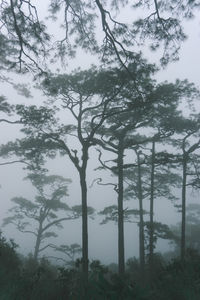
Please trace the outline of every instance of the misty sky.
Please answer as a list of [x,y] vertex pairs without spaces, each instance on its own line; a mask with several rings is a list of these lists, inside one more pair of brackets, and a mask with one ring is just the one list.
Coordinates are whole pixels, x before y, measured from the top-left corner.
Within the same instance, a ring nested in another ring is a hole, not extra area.
[[[176,78],[182,79],[186,78],[200,87],[199,75],[200,57],[199,53],[200,45],[200,19],[198,14],[196,19],[189,22],[185,25],[186,32],[189,37],[187,41],[183,44],[180,53],[180,61],[169,65],[166,69],[159,72],[156,76],[158,81],[162,81],[166,80],[174,82]],[[117,228],[116,224],[110,223],[106,225],[98,225],[101,219],[99,216],[94,220],[89,220],[89,257],[93,259],[99,259],[104,263],[117,262]],[[1,188],[0,193],[1,204],[0,221],[6,216],[6,212],[12,205],[10,199],[15,196],[22,196],[33,199],[34,189],[28,181],[24,181],[23,178],[26,174],[21,163],[16,165],[1,166],[0,179]],[[72,164],[67,157],[59,158],[48,162],[50,173],[64,176],[73,180],[69,187],[69,197],[65,200],[71,205],[80,204],[80,192],[77,173]],[[116,195],[112,187],[95,185],[88,189],[88,205],[94,207],[98,211],[111,204],[116,204]],[[0,82],[1,90],[1,94],[7,96],[9,101],[14,104],[21,102],[23,103],[40,104],[44,98],[41,92],[32,88],[33,84],[32,77],[30,76],[24,80],[30,84],[33,97],[27,99],[17,94],[17,92],[4,82]],[[177,214],[172,204],[167,199],[156,200],[155,206],[156,220],[169,224],[175,223],[180,220],[180,215]],[[81,220],[64,223],[65,230],[58,231],[59,237],[56,241],[57,244],[64,243],[81,243]],[[132,223],[130,224],[125,224],[125,239],[126,259],[138,255],[138,228],[136,224]],[[33,238],[27,234],[18,233],[13,226],[8,226],[2,230],[8,238],[14,238],[17,244],[21,245],[20,252],[27,254],[32,250],[33,244]],[[66,72],[75,68],[80,67],[84,69],[89,68],[91,63],[95,63],[95,59],[79,50],[77,57],[73,60],[69,61],[69,65],[66,68]],[[1,139],[2,143],[9,141],[21,136],[19,125],[11,125],[1,124]],[[90,151],[90,158],[88,170],[88,185],[91,184],[94,178],[99,177],[103,174],[92,170],[98,165],[97,158],[97,154],[94,149]],[[144,53],[150,61],[148,62],[156,61],[157,56],[144,49]],[[190,193],[188,195],[191,201],[199,200],[199,195]],[[104,176],[104,181],[116,180],[108,173]],[[12,75],[12,78],[18,82],[25,79],[21,76]],[[159,249],[163,251],[167,248],[165,243],[159,243]],[[129,11],[122,11],[122,18],[130,15]],[[45,9],[45,2],[40,1],[41,9]],[[129,206],[130,202],[125,202],[124,207]],[[200,104],[197,102],[196,109],[200,109]],[[148,208],[148,201],[146,201],[145,208]],[[50,28],[54,28],[54,25],[49,24]],[[57,67],[60,68],[60,62]]]

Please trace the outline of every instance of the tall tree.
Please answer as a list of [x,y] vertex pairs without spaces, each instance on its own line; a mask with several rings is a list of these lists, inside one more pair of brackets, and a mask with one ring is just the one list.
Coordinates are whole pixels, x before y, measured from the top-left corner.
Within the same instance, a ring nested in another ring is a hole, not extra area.
[[[82,208],[82,244],[83,266],[83,271],[87,276],[88,270],[88,228],[87,205],[87,191],[86,172],[89,156],[89,148],[95,144],[94,138],[98,129],[101,127],[106,118],[108,118],[107,108],[116,98],[120,92],[122,85],[112,71],[105,72],[105,70],[99,73],[94,68],[93,70],[78,72],[71,75],[61,75],[51,78],[47,83],[45,80],[45,86],[49,96],[57,97],[57,99],[61,99],[63,107],[68,110],[73,117],[76,123],[72,127],[81,147],[81,152],[77,149],[74,150],[69,148],[64,139],[61,139],[63,134],[68,134],[69,129],[68,125],[63,131],[63,126],[60,127],[57,135],[48,134],[47,137],[58,143],[59,147],[68,155],[78,172],[80,180]],[[113,83],[111,82],[109,87],[105,80],[112,80],[114,75]],[[104,87],[101,85],[106,84]]]
[[[13,223],[20,232],[29,233],[35,236],[36,239],[35,244],[33,257],[37,261],[39,253],[49,247],[49,244],[41,245],[44,241],[52,237],[57,237],[56,232],[51,229],[62,228],[62,221],[71,220],[79,217],[81,214],[77,214],[77,210],[72,209],[63,201],[68,194],[67,191],[70,180],[57,175],[46,175],[40,172],[38,173],[34,173],[30,174],[25,178],[30,180],[33,185],[36,189],[37,193],[34,200],[30,200],[23,197],[15,197],[11,200],[16,205],[9,210],[10,216],[4,219],[3,226]],[[57,216],[60,211],[64,211],[67,216],[61,217]],[[34,227],[34,222],[36,225],[36,230]]]
[[[60,75],[50,76],[44,81],[43,86],[46,93],[50,98],[49,105],[53,108],[30,106],[31,107],[18,106],[18,113],[21,117],[25,126],[22,130],[28,137],[15,143],[10,143],[6,146],[1,148],[4,154],[10,146],[10,153],[14,153],[18,155],[25,155],[27,159],[35,160],[37,164],[41,165],[41,161],[45,159],[43,155],[45,151],[50,157],[55,156],[57,149],[63,155],[67,155],[75,166],[79,174],[81,190],[82,212],[82,242],[83,270],[87,279],[88,271],[88,241],[87,198],[87,191],[86,172],[88,161],[90,147],[96,144],[95,137],[96,132],[110,115],[114,115],[121,110],[129,110],[128,106],[122,105],[108,113],[107,108],[119,97],[122,87],[130,83],[130,77],[124,76],[124,72],[116,69],[98,71],[97,69],[93,68],[87,71],[79,71],[75,72],[70,75]],[[55,106],[58,111],[64,109],[71,114],[74,124],[69,124],[67,115],[63,125],[63,118],[59,118],[59,111],[57,120],[55,113]],[[72,143],[74,138],[77,140],[79,145],[77,149],[70,149],[68,140],[71,139]]]
[[[150,220],[149,227],[150,225],[149,244],[149,258],[150,268],[153,269],[153,258],[154,224],[153,218],[154,210],[154,201],[156,188],[154,188],[155,182],[155,175],[157,171],[158,173],[158,179],[160,175],[162,184],[163,182],[162,177],[165,176],[166,184],[169,183],[169,179],[161,171],[161,174],[155,169],[162,167],[163,169],[172,167],[177,161],[176,156],[165,151],[160,151],[156,154],[156,145],[167,144],[167,139],[174,134],[175,130],[174,125],[177,119],[181,116],[182,112],[178,109],[181,102],[184,98],[184,101],[190,101],[190,99],[194,99],[198,94],[198,92],[193,84],[188,83],[186,80],[181,82],[177,79],[174,85],[173,85],[166,82],[158,87],[156,93],[159,93],[161,97],[161,101],[155,106],[155,110],[153,112],[154,117],[152,119],[151,125],[154,131],[154,136],[152,139],[151,152],[151,156],[148,158],[151,170],[150,181],[151,181],[150,198]],[[179,177],[174,174],[170,174],[174,181],[171,182],[171,186],[176,185],[176,182],[179,183]]]
[[[107,121],[118,116],[122,115],[122,119],[125,118],[127,112],[135,108],[140,109],[141,102],[146,99],[141,98],[144,90],[148,93],[151,88],[152,83],[149,77],[155,70],[155,66],[148,64],[139,54],[137,57],[138,61],[136,65],[135,61],[129,65],[129,71],[134,75],[134,79],[130,78],[126,71],[114,68],[115,69],[102,70],[98,71],[94,69],[87,71],[74,73],[70,76],[64,75],[60,75],[56,77],[49,78],[44,84],[48,94],[59,99],[63,102],[63,106],[71,113],[75,120],[76,124],[74,128],[79,142],[82,148],[81,155],[78,155],[78,150],[72,150],[65,144],[64,149],[75,166],[78,171],[80,179],[83,215],[82,213],[83,238],[82,236],[83,262],[84,273],[88,272],[88,262],[87,211],[87,194],[86,171],[88,159],[89,148],[96,144],[102,144],[97,137],[97,133],[104,129],[103,124]],[[122,203],[123,185],[123,170],[124,132],[119,134],[120,138],[120,146],[118,149],[120,158],[118,167],[120,171],[119,186],[120,186],[119,201],[121,208],[120,216],[121,220],[119,232],[123,233],[123,207]],[[50,136],[48,136],[60,144],[60,139]],[[124,264],[120,264],[120,269],[124,272]],[[122,246],[120,257],[124,257]],[[135,89],[133,98],[131,86]],[[136,86],[136,78],[141,84]],[[130,101],[120,101],[126,98]],[[120,234],[120,240],[122,240],[123,234]],[[129,127],[122,129],[127,131]]]
[[[110,151],[116,154],[117,158],[113,162],[115,163],[114,166],[109,168],[117,177],[117,184],[116,189],[118,197],[118,239],[118,260],[119,274],[123,276],[125,269],[124,244],[124,211],[123,207],[124,193],[124,160],[125,150],[132,146],[138,143],[137,139],[131,138],[131,133],[138,128],[145,126],[148,122],[148,118],[145,114],[150,105],[146,98],[147,105],[141,103],[141,107],[133,95],[132,102],[131,101],[131,96],[129,99],[129,92],[131,91],[126,90],[123,99],[124,104],[127,101],[130,108],[128,112],[119,113],[115,116],[113,116],[107,120],[107,124],[99,130],[99,134],[101,134],[101,140],[97,141],[100,146],[107,151]],[[101,151],[99,158],[101,163],[103,167],[107,167],[101,160]],[[141,86],[137,89],[141,89],[144,87]],[[149,87],[151,84],[149,79],[149,81]],[[147,117],[147,120],[144,118]]]
[[[142,273],[144,273],[145,249],[145,245],[147,246],[146,248],[148,255],[148,260],[150,264],[150,244],[146,239],[145,232],[148,231],[148,237],[150,240],[150,234],[152,234],[152,226],[153,228],[153,237],[152,244],[153,250],[155,247],[155,243],[154,228],[156,231],[160,230],[156,224],[153,217],[153,227],[151,222],[152,218],[151,214],[155,215],[154,214],[154,210],[151,203],[152,198],[152,171],[151,167],[152,161],[152,153],[150,153],[151,149],[149,149],[148,144],[152,144],[153,137],[148,138],[144,136],[139,138],[137,147],[133,147],[135,150],[136,154],[132,163],[125,165],[124,177],[127,185],[125,191],[124,196],[126,200],[137,200],[139,209],[138,210],[139,222],[138,220],[139,230],[139,242],[140,264]],[[171,200],[175,200],[177,198],[173,196],[171,189],[180,183],[180,179],[178,175],[170,170],[168,166],[158,163],[157,156],[156,158],[154,167],[153,195],[153,204],[155,199],[162,198],[167,198]],[[148,214],[144,211],[143,206],[143,202],[149,199],[150,201],[150,208]],[[163,153],[161,152],[155,155],[163,157]],[[129,209],[126,213],[128,212],[131,214],[133,210]],[[153,265],[153,256],[152,258],[152,267]],[[147,217],[144,217],[146,213]]]
[[135,148],[136,157],[137,163],[137,171],[138,175],[137,184],[137,194],[139,202],[139,244],[139,250],[140,256],[139,254],[140,261],[141,273],[142,277],[144,277],[145,259],[145,253],[144,242],[145,244],[144,235],[144,228],[143,209],[143,193],[142,184],[141,165],[141,159],[140,154],[141,156],[141,152],[139,149]]
[[149,193],[150,205],[150,216],[149,223],[147,222],[146,224],[148,228],[149,232],[149,246],[148,244],[149,252],[149,259],[150,273],[153,269],[154,254],[155,242],[154,230],[157,231],[162,230],[162,225],[160,230],[159,228],[160,224],[158,222],[154,222],[154,205],[155,199],[160,198],[166,198],[173,202],[174,202],[178,199],[173,194],[173,189],[179,187],[180,187],[180,183],[181,179],[178,173],[174,172],[173,167],[177,165],[177,160],[176,156],[165,151],[159,151],[161,152],[156,151],[156,144],[163,143],[166,136],[172,134],[172,132],[166,132],[161,136],[156,135],[154,139],[153,137],[152,144],[151,153],[147,165],[150,165],[151,169],[150,170],[150,189]]
[[[117,159],[113,161],[116,165],[112,167],[108,168],[118,176],[118,184],[116,188],[118,195],[118,212],[119,256],[119,267],[124,265],[124,248],[123,217],[123,195],[124,191],[122,183],[124,181],[123,168],[127,168],[131,166],[131,164],[124,164],[123,159],[125,149],[130,148],[135,145],[146,144],[155,138],[157,139],[169,134],[173,131],[170,126],[172,114],[177,115],[176,108],[181,98],[186,92],[191,95],[194,91],[192,86],[186,81],[182,82],[178,81],[174,84],[165,83],[154,86],[148,76],[144,68],[143,71],[139,70],[137,80],[138,88],[135,95],[130,86],[126,88],[125,92],[121,92],[123,103],[127,102],[131,111],[109,118],[101,128],[99,132],[101,135],[101,141],[97,141],[97,144],[101,145],[106,151],[111,151],[117,155]],[[143,224],[140,227],[140,245],[141,269],[144,269],[144,240],[144,231],[142,201],[143,188],[142,187],[142,179],[139,175],[141,171],[139,169],[137,180],[138,180],[138,191],[140,185],[140,193],[136,196],[139,201],[140,211],[140,224]],[[155,132],[153,136],[148,137],[143,137],[135,134],[140,128],[144,129],[146,127],[153,127]],[[151,216],[153,216],[153,196],[151,193]],[[138,101],[137,93],[138,89],[140,92],[139,96],[143,93],[143,98]],[[161,116],[164,112],[167,118],[163,121]],[[124,268],[120,267],[120,272],[123,273]],[[102,166],[106,167],[107,166],[101,160]],[[154,190],[153,181],[151,180],[152,186],[152,190]],[[140,164],[135,164],[140,169]],[[148,195],[150,195],[150,189],[148,189]],[[153,120],[156,118],[157,122]],[[154,169],[152,175],[154,174]]]
[[192,167],[194,173],[195,170],[194,165],[191,166],[192,157],[192,154],[196,152],[200,147],[200,134],[199,136],[200,128],[200,114],[194,114],[189,117],[191,118],[181,117],[176,120],[176,129],[180,136],[175,140],[173,142],[174,145],[180,147],[181,151],[182,151],[180,161],[181,161],[182,175],[182,194],[181,213],[182,217],[181,228],[181,249],[180,247],[181,255],[181,259],[183,260],[185,259],[186,243],[185,237],[186,223],[186,200],[187,182],[187,178],[190,172]]

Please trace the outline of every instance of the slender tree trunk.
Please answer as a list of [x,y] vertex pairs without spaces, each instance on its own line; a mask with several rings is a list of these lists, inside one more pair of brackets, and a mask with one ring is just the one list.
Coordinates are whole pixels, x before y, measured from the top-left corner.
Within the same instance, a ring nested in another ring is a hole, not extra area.
[[181,260],[183,261],[185,258],[185,254],[186,248],[185,239],[186,221],[186,189],[187,171],[187,159],[184,155],[183,157],[183,166],[182,183],[182,218],[181,235]]
[[144,240],[144,229],[143,210],[143,203],[142,184],[141,173],[140,156],[139,151],[135,152],[137,153],[138,171],[138,190],[139,208],[139,215],[140,219],[139,226],[139,246],[140,262],[141,272],[142,278],[144,275],[145,259]]
[[37,235],[36,242],[34,252],[34,253],[33,257],[36,262],[38,259],[39,250],[41,242],[42,232],[42,221],[41,223],[40,221]]
[[125,271],[125,265],[124,246],[124,220],[123,201],[123,157],[124,151],[123,142],[123,138],[119,141],[118,156],[118,265],[119,275],[123,276]]
[[154,185],[155,167],[155,141],[153,141],[152,143],[152,147],[151,164],[151,182],[150,201],[150,226],[149,245],[149,258],[150,272],[152,271],[153,267],[153,263],[154,239],[154,218],[153,220],[154,212]]
[[83,152],[82,161],[83,163],[81,168],[79,172],[80,178],[81,191],[82,205],[82,269],[86,280],[87,282],[88,276],[88,224],[87,205],[87,189],[86,176],[86,172],[88,157],[88,149],[84,149],[83,147]]

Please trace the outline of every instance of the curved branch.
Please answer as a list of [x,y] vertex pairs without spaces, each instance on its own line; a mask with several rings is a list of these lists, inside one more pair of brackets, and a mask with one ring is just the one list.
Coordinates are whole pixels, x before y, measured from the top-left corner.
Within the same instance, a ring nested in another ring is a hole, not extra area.
[[10,121],[6,119],[0,119],[0,122],[3,122],[11,124],[22,124],[22,121]]
[[41,252],[49,247],[52,248],[56,247],[56,246],[52,244],[48,244],[42,248],[39,249],[38,252]]
[[12,161],[3,163],[0,163],[0,166],[13,164],[18,163],[23,163],[27,165],[32,167],[33,166],[25,161],[21,160],[16,160]]
[[95,182],[99,185],[108,186],[114,186],[114,190],[118,193],[118,185],[113,183],[102,183],[102,178],[97,178],[93,180],[92,183],[89,187],[91,188],[94,184]]
[[52,226],[57,224],[63,221],[72,220],[76,219],[79,217],[75,215],[73,216],[67,217],[56,220],[48,224],[43,228],[42,232],[46,231],[46,230]]

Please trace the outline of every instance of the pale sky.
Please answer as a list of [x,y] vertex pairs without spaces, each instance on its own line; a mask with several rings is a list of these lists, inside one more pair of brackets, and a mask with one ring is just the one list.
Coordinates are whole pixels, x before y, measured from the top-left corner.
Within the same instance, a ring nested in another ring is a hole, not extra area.
[[[182,79],[186,78],[200,87],[200,73],[199,69],[200,63],[200,57],[199,53],[200,45],[200,20],[199,13],[195,19],[186,24],[185,28],[189,38],[182,46],[180,53],[180,59],[177,63],[170,64],[167,68],[156,75],[158,81],[162,81],[166,80],[174,82],[176,78]],[[117,262],[117,226],[111,223],[107,225],[99,225],[100,217],[89,221],[89,256],[93,259],[99,259],[104,263]],[[28,181],[22,181],[26,173],[22,169],[23,165],[19,165],[1,166],[0,179],[1,188],[0,193],[1,204],[0,221],[6,216],[6,210],[12,206],[10,199],[15,196],[23,196],[31,198],[33,194],[33,190]],[[73,205],[80,202],[80,191],[78,185],[78,176],[76,171],[68,158],[59,158],[48,163],[51,173],[61,175],[68,178],[72,178],[73,182],[69,187],[69,203]],[[88,190],[88,204],[99,210],[108,205],[116,204],[116,194],[111,187],[95,186]],[[169,225],[181,219],[167,199],[161,201],[156,201],[155,210],[156,220],[161,221]],[[66,222],[65,229],[59,232],[59,237],[56,243],[81,243],[81,221]],[[126,259],[138,255],[138,229],[136,224],[125,224],[125,239]],[[33,95],[32,99],[26,99],[19,95],[7,84],[0,82],[1,90],[1,94],[6,95],[11,103],[15,103],[21,102],[25,103],[38,104],[43,101],[43,97],[39,91],[32,89]],[[16,243],[20,244],[20,252],[27,254],[32,250],[33,244],[33,239],[27,234],[20,234],[11,225],[6,228],[2,228],[8,238],[14,238]],[[72,61],[70,61],[66,71],[79,67],[85,69],[90,67],[91,62],[95,63],[96,59],[79,51],[78,56]],[[3,143],[21,136],[19,132],[19,126],[11,125],[1,124],[1,141]],[[88,171],[88,185],[90,185],[93,179],[99,176],[98,172],[92,171],[96,165],[97,153],[91,149]],[[145,49],[144,52],[147,56],[150,62],[154,62],[155,56]],[[159,250],[166,250],[166,244],[160,244]],[[22,79],[13,74],[12,77],[18,81]],[[129,12],[123,11],[123,16],[130,16]],[[110,180],[110,175],[107,173],[104,180]],[[45,9],[45,2],[40,1],[40,5]],[[33,85],[31,75],[29,81],[31,87]],[[124,207],[128,206],[129,202],[125,202]],[[200,108],[199,102],[196,109]],[[147,201],[146,206],[149,206]]]

